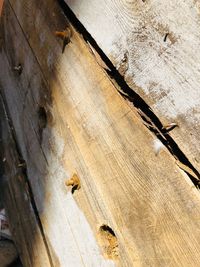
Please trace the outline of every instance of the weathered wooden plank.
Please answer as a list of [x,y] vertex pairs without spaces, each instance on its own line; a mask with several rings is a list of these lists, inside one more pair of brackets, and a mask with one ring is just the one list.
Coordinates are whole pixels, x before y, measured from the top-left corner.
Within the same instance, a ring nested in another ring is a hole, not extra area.
[[200,53],[199,47],[200,43],[200,17],[199,13],[200,7],[199,2],[191,0],[177,1],[170,0],[161,2],[157,0],[149,1],[136,1],[120,0],[112,1],[108,0],[104,1],[90,0],[86,2],[79,0],[64,0],[66,2],[96,41],[118,70],[124,77],[129,86],[145,100],[159,118],[164,125],[175,121],[179,126],[170,133],[175,141],[193,165],[200,173],[200,138],[199,134],[200,112],[200,92],[199,88],[200,76],[200,67],[199,63]]
[[[39,110],[43,105],[46,109],[50,108],[51,101],[48,91],[48,87],[35,58],[19,26],[14,14],[7,3],[4,16],[5,42],[5,48],[8,55],[8,59],[3,51],[1,55],[1,66],[4,66],[4,71],[1,76],[1,80],[8,106],[10,110],[17,136],[23,156],[27,164],[27,170],[41,222],[44,229],[45,238],[47,241],[53,266],[90,266],[98,265],[99,266],[114,266],[113,262],[104,258],[101,253],[90,227],[87,221],[70,194],[66,195],[67,191],[65,188],[64,182],[70,174],[62,164],[59,153],[62,153],[63,147],[63,143],[57,135],[57,129],[53,129],[49,126],[46,130],[45,137],[49,143],[45,149],[45,143],[41,145],[42,141],[40,131],[41,119]],[[21,75],[12,68],[21,62],[23,66],[23,71]]]
[[[6,25],[5,44],[0,63],[5,66],[1,81],[19,142],[22,147],[23,156],[27,162],[27,169],[41,221],[45,231],[45,235],[57,258],[57,264],[62,266],[113,266],[114,262],[103,259],[96,244],[95,237],[101,234],[98,230],[103,225],[109,225],[115,233],[119,244],[119,254],[117,258],[115,246],[108,255],[120,266],[197,266],[199,262],[199,229],[200,201],[199,193],[188,178],[175,164],[174,158],[164,149],[156,157],[153,145],[155,139],[143,125],[135,110],[131,108],[117,92],[105,73],[96,62],[89,49],[79,35],[72,29],[71,42],[62,54],[62,41],[55,38],[54,31],[62,29],[67,25],[55,1],[10,1],[13,12],[8,3],[5,17]],[[81,188],[72,195],[65,187],[65,182],[75,172],[81,180]],[[47,124],[41,133],[38,127],[38,109],[42,105],[47,111]],[[19,76],[13,73],[12,66],[20,62],[23,66],[23,73]],[[26,40],[19,28],[18,21],[26,36]],[[37,19],[32,22],[33,17]]]
[[[41,230],[34,209],[33,209],[31,197],[28,184],[20,161],[20,157],[17,151],[15,142],[14,142],[11,129],[8,123],[8,119],[5,113],[4,105],[1,96],[0,99],[0,142],[1,148],[0,152],[1,172],[1,177],[0,182],[1,188],[1,197],[3,194],[4,203],[9,216],[11,231],[16,243],[16,247],[18,248],[20,256],[25,266],[35,267],[38,266],[51,266],[50,263],[48,254]],[[0,266],[9,266],[2,263],[1,261]],[[5,255],[8,257],[5,250]]]

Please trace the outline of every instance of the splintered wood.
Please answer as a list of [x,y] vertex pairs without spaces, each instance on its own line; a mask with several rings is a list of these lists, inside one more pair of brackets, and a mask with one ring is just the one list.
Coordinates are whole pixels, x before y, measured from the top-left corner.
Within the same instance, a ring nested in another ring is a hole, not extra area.
[[200,58],[200,6],[199,1],[188,0],[180,1],[176,1],[172,0],[164,1],[155,0],[151,1],[105,0],[100,5],[98,0],[88,0],[87,2],[80,0],[65,0],[65,1],[83,25],[124,78],[131,88],[141,96],[160,119],[163,125],[173,122],[180,125],[170,133],[170,134],[192,164],[200,174],[200,137],[199,133],[200,117],[200,92],[199,88],[200,78],[200,64],[198,59]]
[[[0,81],[4,98],[16,136],[16,140],[26,166],[26,172],[32,194],[32,206],[35,202],[34,209],[29,210],[29,201],[24,194],[24,186],[17,187],[18,197],[10,202],[9,208],[24,201],[25,207],[19,233],[23,233],[23,244],[17,243],[22,252],[21,256],[25,266],[36,267],[56,266],[65,267],[94,267],[167,266],[198,266],[200,257],[199,245],[200,241],[200,198],[199,193],[185,172],[178,167],[174,158],[163,145],[159,154],[155,149],[156,137],[144,126],[138,111],[124,100],[113,83],[85,40],[66,19],[56,1],[52,0],[40,1],[33,0],[25,1],[8,0],[5,4],[3,19],[3,43],[0,56]],[[93,12],[103,20],[91,25],[93,33],[105,25],[104,20],[114,32],[116,26],[108,22],[108,16],[98,15],[100,5],[107,10],[113,2],[104,1],[98,6],[93,0]],[[66,27],[70,29],[71,34],[63,52],[63,40],[54,35],[56,31],[62,32]],[[36,230],[28,232],[29,218],[34,212],[40,227],[34,226]],[[129,58],[131,51],[121,55],[124,73],[128,71]],[[73,1],[75,10],[82,6],[82,11],[88,8],[88,20],[90,16],[89,0],[83,5],[78,1]],[[126,5],[117,11],[122,24],[126,21],[120,14],[126,11]],[[12,68],[22,65],[22,71],[20,75]],[[112,37],[104,40],[111,48],[113,41]],[[8,198],[16,193],[14,185],[12,186]],[[166,36],[166,43],[175,36]],[[151,66],[148,60],[145,64],[147,70]],[[30,245],[25,247],[26,241],[30,241]],[[74,186],[78,189],[72,195]],[[107,37],[103,29],[102,36]],[[177,131],[181,127],[177,127],[172,131]],[[27,217],[25,232],[23,229]],[[118,8],[116,1],[115,14]],[[169,121],[167,125],[177,121]]]
[[100,244],[103,250],[104,255],[107,257],[111,259],[117,259],[119,252],[117,237],[116,236],[112,229],[108,226],[106,225],[102,225],[99,230],[98,236]]

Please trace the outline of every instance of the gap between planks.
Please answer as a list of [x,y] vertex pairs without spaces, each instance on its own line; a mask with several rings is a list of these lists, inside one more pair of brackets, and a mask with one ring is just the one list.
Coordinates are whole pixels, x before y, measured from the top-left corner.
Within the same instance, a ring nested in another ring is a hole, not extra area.
[[[78,136],[75,136],[76,138],[76,142],[79,142],[80,147],[78,148],[81,150],[81,154],[79,154],[79,156],[84,155],[85,157],[86,163],[89,156],[90,158],[90,153],[87,153],[83,150],[87,149],[87,146],[83,146],[82,142],[80,141],[84,138],[79,135],[79,131],[78,130],[80,126],[80,121],[79,121],[75,123],[75,118],[73,122],[73,118],[71,116],[74,116],[73,110],[71,110],[71,115],[69,115],[66,111],[65,115],[64,113],[61,113],[63,115],[60,117],[65,117],[68,122],[69,122],[73,130],[74,128],[74,133],[77,133]],[[121,194],[122,194],[120,199],[123,200],[123,197],[122,188],[127,186],[125,185],[127,184],[123,184],[123,181],[126,177],[121,177],[119,178],[123,178],[118,181],[122,183],[118,188],[116,187],[119,186],[114,183],[113,184],[110,188],[109,183],[105,185],[103,189],[106,198],[106,188],[108,188],[112,189],[109,193],[111,194],[114,187],[115,185],[115,189],[119,189],[115,191],[118,193],[117,196],[115,193],[115,197],[119,198],[119,194]],[[136,186],[140,185],[141,180],[143,180],[144,179],[140,179],[139,184],[138,182],[136,178],[136,176],[134,181],[135,183],[133,187],[133,184],[130,184],[130,190],[133,190],[130,195],[131,198],[133,198],[137,196],[137,193],[135,189]],[[118,127],[117,130],[118,133],[120,133],[119,128],[121,129],[125,129],[119,126],[128,126],[128,122],[126,125],[125,120],[122,120],[115,123],[116,124],[115,127]],[[61,96],[61,93],[67,89],[63,87],[62,85],[59,92],[54,92],[56,93],[58,98],[62,97]],[[148,178],[146,181],[142,181],[145,183],[143,185],[147,191],[147,183],[149,182]],[[66,105],[63,105],[59,107],[61,112],[62,110],[65,111],[66,107]],[[154,195],[154,193],[156,193],[158,189],[156,186],[153,191],[151,192],[152,194],[152,198]],[[113,95],[114,96],[116,101],[120,101],[117,103],[123,103],[117,96]],[[173,192],[170,191],[170,197],[168,200],[169,204],[173,195]],[[156,177],[150,177],[152,178],[152,182],[156,183]],[[99,179],[99,183],[98,185],[99,191],[102,184]],[[144,189],[140,187],[139,189],[139,191],[141,195]],[[179,177],[179,174],[177,174],[177,178],[179,181],[184,177]],[[92,170],[95,171],[95,169],[93,170],[93,166],[89,164],[88,167],[88,168],[92,168]],[[125,119],[127,119],[129,116],[130,111],[124,118]],[[174,185],[177,190],[179,190],[179,186],[175,184],[176,185]],[[73,92],[71,92],[76,99],[77,95]],[[129,135],[128,137],[127,135],[129,141],[131,141],[131,135]],[[140,198],[140,204],[141,206],[143,202],[141,201],[142,199]],[[97,178],[97,174],[92,176],[94,180],[96,175]],[[112,216],[116,216],[115,212],[113,212]],[[115,158],[116,157],[120,156],[117,154],[119,153],[115,154]],[[120,204],[116,201],[115,205],[119,205]],[[152,175],[151,174],[151,172],[146,175],[148,176]],[[74,73],[72,72],[74,71],[70,72],[70,69],[67,70],[72,74]],[[126,164],[128,164],[129,160],[127,157],[127,161]],[[189,220],[185,218],[181,218],[182,220],[186,219],[186,221]],[[111,127],[106,129],[107,131],[110,130]],[[126,165],[122,167],[124,168],[128,167]],[[133,167],[131,164],[130,166],[131,170]],[[133,121],[130,116],[129,120]],[[126,195],[129,196],[128,192],[127,191]],[[164,198],[164,193],[163,191],[162,195]],[[144,129],[140,126],[138,126],[139,128]],[[143,131],[141,131],[141,136],[143,133]],[[160,200],[162,203],[162,199],[163,199],[162,197]],[[155,260],[156,262],[156,259],[152,259],[152,261]],[[80,107],[84,108],[84,105]],[[134,146],[134,143],[130,145]],[[171,157],[169,155],[169,157],[171,161]],[[134,221],[134,224],[138,223]],[[124,225],[126,225],[126,222],[124,222]],[[155,230],[158,229],[158,225]],[[134,231],[136,230],[134,229],[130,228]],[[134,246],[134,244],[136,242],[132,242]],[[167,176],[170,180],[171,178]],[[166,181],[162,181],[165,183],[166,183]],[[196,201],[194,197],[194,202]],[[31,44],[34,45],[34,42]],[[67,154],[67,151],[64,152]],[[146,203],[145,201],[147,200],[144,200],[145,204]],[[157,204],[160,205],[160,202]],[[99,178],[103,178],[105,177],[101,177]],[[114,200],[118,200],[116,199],[114,198]],[[187,227],[186,229],[189,231]],[[135,233],[136,235],[137,237],[137,233]],[[155,233],[151,233],[152,235]],[[65,100],[67,101],[66,97]],[[172,165],[169,166],[173,166],[173,163]],[[163,223],[165,224],[164,220]],[[78,92],[81,93],[81,91]],[[147,136],[149,136],[148,133]],[[87,178],[85,177],[84,177],[85,179]],[[146,195],[145,198],[147,198]],[[133,209],[133,207],[130,208]],[[141,216],[143,216],[142,213]],[[144,220],[146,220],[145,217]],[[135,226],[134,226],[134,227],[138,228]],[[123,233],[124,232],[120,233],[123,234]],[[75,87],[74,90],[76,89]],[[132,133],[134,132],[133,130]],[[67,136],[66,134],[65,137]],[[101,152],[103,151],[98,151]],[[139,157],[138,160],[140,159]],[[153,169],[152,172],[154,171]],[[91,180],[90,183],[92,182]],[[186,191],[187,193],[187,188]],[[165,201],[164,203],[166,204]],[[118,235],[119,237],[119,232]],[[148,244],[143,244],[146,245]],[[83,89],[85,89],[84,87]],[[88,91],[87,93],[89,93]],[[61,101],[60,103],[62,103]],[[116,140],[118,140],[117,138]],[[174,182],[176,182],[175,180]],[[163,190],[164,191],[164,187]],[[95,194],[97,194],[96,192]],[[182,226],[184,226],[183,224]],[[143,260],[145,260],[144,258]],[[41,62],[40,63],[41,65]],[[80,96],[81,98],[81,95]],[[80,104],[81,106],[81,103]],[[124,107],[124,104],[123,105]],[[139,139],[139,136],[138,137]],[[114,151],[113,152],[114,154]],[[99,157],[99,154],[98,155]],[[77,158],[76,159],[77,161]],[[168,163],[168,160],[167,161]],[[93,163],[94,165],[94,162]],[[121,213],[121,210],[120,211]],[[188,223],[187,224],[188,226]],[[160,226],[161,228],[161,225]]]
[[192,164],[184,153],[167,131],[165,126],[152,110],[150,106],[139,95],[133,88],[130,88],[124,78],[119,72],[94,39],[84,26],[79,20],[64,0],[58,0],[59,3],[65,14],[67,18],[74,27],[82,36],[84,41],[88,44],[91,51],[96,60],[100,67],[104,69],[108,77],[112,82],[115,87],[122,96],[137,109],[140,116],[143,121],[145,126],[152,132],[156,135],[156,136],[164,145],[174,157],[176,160],[176,164],[186,173],[197,188],[199,188],[200,184],[200,174],[196,168]]
[[170,134],[195,168],[200,171],[200,162],[199,158],[200,152],[200,140],[198,132],[200,113],[199,108],[200,104],[199,83],[200,75],[198,62],[195,59],[199,57],[200,7],[197,1],[189,0],[185,0],[183,5],[178,1],[171,0],[160,3],[160,0],[148,1],[136,1],[118,0],[114,1],[104,0],[100,6],[97,0],[88,0],[87,3],[79,0],[65,0],[75,14],[112,62],[117,69],[123,76],[130,88],[137,92],[148,104],[157,115],[164,125],[169,124],[170,121],[174,121],[180,126],[170,133]]

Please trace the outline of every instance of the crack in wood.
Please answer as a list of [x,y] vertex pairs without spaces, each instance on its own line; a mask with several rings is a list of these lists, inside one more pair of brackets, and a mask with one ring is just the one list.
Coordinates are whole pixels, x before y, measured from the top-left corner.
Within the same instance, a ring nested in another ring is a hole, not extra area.
[[[157,136],[157,137],[165,146],[173,156],[176,160],[180,162],[181,168],[189,176],[191,180],[197,188],[199,188],[200,182],[200,174],[197,170],[192,164],[176,143],[168,133],[160,120],[155,114],[150,107],[134,90],[129,87],[124,78],[118,71],[110,60],[98,45],[91,35],[64,1],[65,0],[57,0],[67,18],[74,27],[82,36],[85,42],[90,44],[90,51],[93,47],[92,51],[96,51],[95,54],[98,54],[103,63],[99,65],[102,67],[102,64],[107,66],[107,68],[103,68],[106,72],[108,76],[113,83],[115,87],[125,100],[129,101],[136,108],[146,127]],[[190,169],[190,172],[187,170]]]

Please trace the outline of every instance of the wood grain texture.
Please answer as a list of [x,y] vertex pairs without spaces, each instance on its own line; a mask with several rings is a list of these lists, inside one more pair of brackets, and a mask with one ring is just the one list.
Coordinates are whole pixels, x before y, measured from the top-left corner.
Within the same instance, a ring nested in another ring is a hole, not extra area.
[[[157,157],[153,147],[155,139],[144,126],[136,111],[125,102],[96,61],[83,39],[72,29],[71,41],[62,55],[62,40],[56,38],[54,31],[63,30],[68,24],[54,0],[42,1],[7,1],[4,19],[6,24],[5,41],[0,59],[0,65],[4,67],[0,79],[23,156],[27,163],[27,170],[39,214],[52,257],[53,266],[71,267],[88,266],[199,266],[199,256],[200,198],[198,192],[189,179],[176,165],[173,157],[164,148]],[[107,259],[103,247],[97,245],[99,230],[101,225],[109,225],[116,234],[120,254],[116,260]],[[82,187],[73,194],[64,184],[75,174],[79,177]],[[38,109],[41,105],[47,112],[47,125],[40,132],[38,121]],[[21,63],[24,69],[20,76],[13,72],[12,66]]]
[[[0,156],[0,176],[1,174],[0,183],[1,188],[0,192],[3,197],[5,207],[8,213],[9,221],[11,222],[10,227],[17,248],[24,265],[28,267],[40,267],[44,266],[51,267],[45,244],[43,238],[31,200],[31,196],[29,191],[29,187],[22,167],[20,167],[20,158],[16,146],[14,139],[13,141],[12,131],[8,122],[8,118],[5,112],[5,108],[3,102],[2,97],[0,97],[0,143],[1,147]],[[7,262],[14,256],[9,255],[9,250],[4,252]],[[10,262],[5,265],[4,263],[5,259],[0,262],[0,266],[7,266]]]
[[[8,59],[3,51],[1,55],[1,66],[4,66],[4,71],[1,76],[1,81],[14,126],[23,156],[27,164],[27,169],[36,204],[44,230],[45,238],[48,245],[53,266],[90,266],[94,266],[94,262],[99,266],[114,266],[113,262],[104,258],[101,253],[93,233],[85,217],[79,209],[70,192],[67,196],[67,190],[64,184],[70,173],[62,164],[61,156],[64,144],[62,139],[57,136],[57,129],[51,131],[51,127],[47,128],[43,138],[48,142],[47,147],[41,144],[42,140],[40,135],[38,111],[41,106],[44,106],[46,110],[50,109],[51,100],[48,91],[48,85],[43,77],[42,72],[18,23],[15,16],[7,2],[4,16],[5,42],[5,48],[8,55]],[[20,77],[12,68],[20,63],[23,65],[23,71]],[[30,248],[29,253],[32,253]]]
[[200,92],[199,88],[200,80],[200,63],[199,65],[200,52],[199,48],[200,42],[200,6],[199,1],[188,0],[180,1],[167,1],[149,0],[145,1],[111,0],[105,0],[100,3],[96,0],[83,1],[79,0],[64,0],[66,2],[96,41],[118,70],[124,77],[129,86],[145,100],[162,122],[164,125],[170,122],[175,122],[180,126],[171,132],[172,137],[194,166],[200,173],[200,138],[199,134],[200,114]]
[[0,0],[0,17],[2,12],[4,0]]

